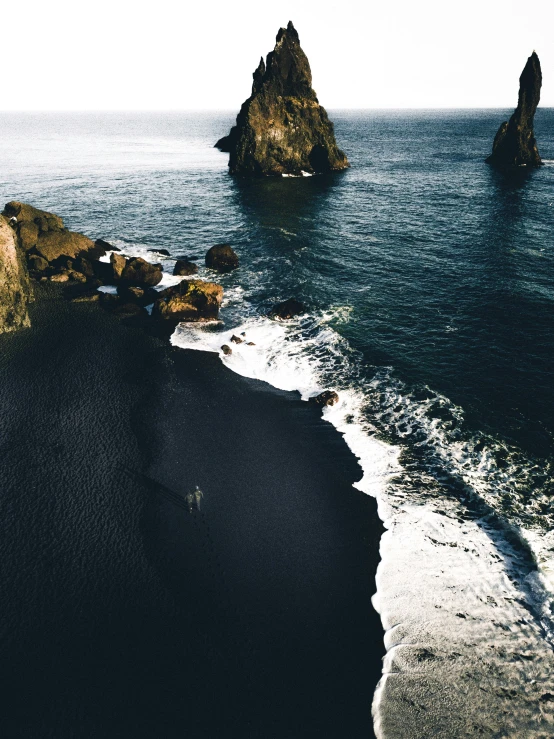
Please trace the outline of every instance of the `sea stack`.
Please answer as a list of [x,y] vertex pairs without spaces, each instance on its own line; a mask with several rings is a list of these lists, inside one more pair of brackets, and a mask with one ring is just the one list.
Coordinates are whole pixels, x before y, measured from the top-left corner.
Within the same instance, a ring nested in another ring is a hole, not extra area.
[[540,92],[542,81],[540,62],[537,55],[534,51],[527,61],[520,78],[520,83],[518,103],[516,110],[508,122],[502,123],[494,139],[492,154],[485,161],[501,169],[509,169],[522,166],[535,167],[542,165],[533,130],[533,120],[540,98]]
[[300,45],[298,34],[291,21],[287,27],[279,29],[274,50],[268,54],[265,64],[262,58],[253,76],[252,94],[243,104],[230,134],[217,142],[215,146],[221,150],[230,153],[229,165],[230,173],[257,176],[313,174],[345,169],[349,164],[346,156],[336,145],[334,128],[313,89],[309,62]]

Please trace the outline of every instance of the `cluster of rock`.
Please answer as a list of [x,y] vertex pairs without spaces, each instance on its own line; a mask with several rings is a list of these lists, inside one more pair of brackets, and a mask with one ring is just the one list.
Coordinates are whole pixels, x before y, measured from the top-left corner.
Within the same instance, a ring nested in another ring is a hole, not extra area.
[[243,104],[231,132],[214,144],[217,148],[230,154],[229,165],[230,173],[260,176],[328,172],[347,168],[349,164],[346,155],[337,146],[333,127],[324,108],[320,105],[313,87],[309,62],[300,45],[298,34],[291,21],[288,26],[279,30],[274,50],[268,54],[265,64],[262,58],[253,76],[252,94]]
[[492,153],[485,161],[501,169],[510,169],[523,166],[534,167],[542,165],[535,138],[533,126],[534,117],[540,98],[540,91],[542,83],[542,76],[539,58],[534,51],[528,59],[520,77],[518,104],[510,120],[502,123],[494,139]]
[[[68,230],[59,216],[23,203],[14,201],[7,204],[0,219],[0,331],[12,330],[29,324],[27,304],[32,294],[29,276],[43,282],[67,283],[69,296],[76,302],[98,302],[120,314],[147,316],[146,306],[152,305],[151,315],[166,322],[193,321],[207,321],[217,319],[223,296],[223,289],[219,284],[195,279],[182,280],[179,284],[162,289],[156,289],[163,277],[162,264],[149,262],[141,257],[125,257],[116,246],[101,239],[94,241],[82,234]],[[206,266],[218,272],[228,272],[238,267],[238,257],[229,245],[216,245],[206,253]],[[190,276],[198,273],[198,266],[188,258],[177,258],[173,275]],[[104,284],[116,287],[116,293],[98,291]],[[167,250],[150,250],[168,256]],[[102,259],[108,251],[112,252],[108,261]]]

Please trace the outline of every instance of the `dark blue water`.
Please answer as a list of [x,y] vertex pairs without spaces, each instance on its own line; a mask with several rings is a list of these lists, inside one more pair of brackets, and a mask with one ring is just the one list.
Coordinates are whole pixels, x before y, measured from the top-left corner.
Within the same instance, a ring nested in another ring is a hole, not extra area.
[[[513,632],[513,643],[550,653],[551,584],[554,400],[552,391],[554,279],[554,109],[538,109],[535,132],[545,167],[504,175],[483,164],[497,128],[511,111],[334,111],[337,140],[349,157],[351,170],[329,176],[249,181],[228,176],[225,156],[211,147],[232,123],[233,113],[109,114],[4,114],[0,119],[0,181],[3,200],[22,200],[64,216],[67,225],[95,237],[114,239],[129,250],[158,247],[201,258],[211,244],[228,241],[240,255],[242,269],[222,279],[228,295],[225,330],[244,323],[259,332],[260,351],[251,365],[243,355],[228,362],[231,369],[308,393],[317,386],[335,386],[346,398],[342,416],[332,418],[361,460],[369,484],[362,488],[383,498],[383,517],[393,532],[420,532],[404,549],[419,561],[420,578],[409,577],[409,561],[402,562],[399,534],[386,538],[379,586],[384,626],[411,621],[406,633],[412,636],[443,606],[423,601],[438,566],[437,593],[458,593],[452,604],[452,619],[464,598],[471,618],[483,625],[482,642],[499,644],[498,615],[479,610],[488,596],[524,603],[525,634]],[[309,316],[278,337],[262,318],[270,304],[294,295],[310,307]],[[409,721],[398,728],[390,715],[399,712],[390,679],[376,704],[386,736],[414,736]],[[509,731],[539,732],[549,717],[532,702],[510,709],[517,723]],[[409,580],[420,582],[410,595],[422,606],[407,613],[394,586],[407,588]],[[462,623],[445,619],[427,628],[426,644]],[[428,526],[443,532],[455,522],[449,542],[460,558],[455,563]],[[506,731],[493,722],[502,711],[497,694],[486,702],[494,731]],[[532,671],[502,678],[510,686],[544,678]],[[474,606],[466,591],[482,576],[487,592],[473,591]],[[510,605],[502,616],[512,624],[522,617]],[[463,642],[476,638],[464,616]],[[433,515],[442,515],[441,524],[428,524]],[[400,671],[413,672],[409,659]],[[388,700],[394,711],[378,708]]]

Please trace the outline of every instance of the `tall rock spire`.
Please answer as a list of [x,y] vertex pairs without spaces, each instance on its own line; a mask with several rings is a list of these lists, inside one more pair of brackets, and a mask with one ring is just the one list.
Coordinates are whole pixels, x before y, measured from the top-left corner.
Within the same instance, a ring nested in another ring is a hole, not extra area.
[[278,33],[274,50],[268,54],[265,65],[262,58],[253,76],[252,94],[243,104],[237,118],[237,124],[231,130],[230,134],[217,142],[216,147],[230,153],[229,165],[231,173],[257,176],[322,172],[345,169],[349,166],[346,156],[336,145],[333,126],[324,108],[319,104],[316,94],[311,85],[312,81],[309,62],[300,45],[298,34],[291,21],[286,28],[281,28]]
[[534,117],[540,98],[540,92],[542,81],[540,62],[537,55],[534,51],[527,61],[520,78],[520,85],[518,103],[516,110],[508,122],[502,123],[494,139],[492,154],[485,161],[502,169],[524,166],[536,167],[542,165],[535,138],[533,128]]

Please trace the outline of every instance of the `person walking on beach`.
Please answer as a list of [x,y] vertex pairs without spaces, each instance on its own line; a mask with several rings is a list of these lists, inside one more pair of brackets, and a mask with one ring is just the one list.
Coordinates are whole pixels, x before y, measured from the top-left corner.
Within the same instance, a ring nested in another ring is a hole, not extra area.
[[200,505],[201,499],[203,495],[202,491],[196,485],[196,488],[193,494],[195,499],[197,510],[200,511]]
[[185,496],[186,501],[188,505],[189,513],[192,513],[194,501],[195,501],[195,495],[192,491]]
[[197,510],[200,511],[200,504],[203,494],[197,485],[194,491],[189,493],[184,497],[188,505],[189,513],[192,513],[195,504]]

